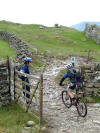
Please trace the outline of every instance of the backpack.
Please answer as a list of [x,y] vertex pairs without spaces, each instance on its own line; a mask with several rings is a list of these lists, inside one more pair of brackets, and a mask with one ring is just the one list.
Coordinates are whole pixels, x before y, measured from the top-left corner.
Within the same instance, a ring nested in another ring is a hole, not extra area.
[[72,68],[70,71],[70,74],[73,79],[77,81],[80,81],[82,78],[80,69],[76,69]]
[[79,69],[77,71],[76,69],[75,76],[76,80],[81,79],[81,73]]

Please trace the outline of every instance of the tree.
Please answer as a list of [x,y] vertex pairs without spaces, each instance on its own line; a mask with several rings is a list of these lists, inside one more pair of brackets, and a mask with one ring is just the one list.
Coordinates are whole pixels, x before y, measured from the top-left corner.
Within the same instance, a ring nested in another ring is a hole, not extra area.
[[59,28],[59,25],[57,24],[55,24],[55,28]]

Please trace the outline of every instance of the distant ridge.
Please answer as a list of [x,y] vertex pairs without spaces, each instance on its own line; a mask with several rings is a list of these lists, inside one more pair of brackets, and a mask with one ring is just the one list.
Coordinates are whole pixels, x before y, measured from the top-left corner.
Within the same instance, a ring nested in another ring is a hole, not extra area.
[[84,31],[86,23],[87,24],[95,24],[99,26],[100,26],[100,22],[82,22],[78,24],[76,24],[71,26],[71,28],[73,28],[80,31]]

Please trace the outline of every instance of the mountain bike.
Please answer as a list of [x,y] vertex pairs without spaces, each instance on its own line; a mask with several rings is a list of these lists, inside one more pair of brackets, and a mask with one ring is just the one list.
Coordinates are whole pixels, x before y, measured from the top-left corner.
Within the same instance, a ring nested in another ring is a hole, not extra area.
[[[62,93],[62,100],[64,104],[67,108],[70,108],[73,104],[75,106],[78,112],[79,116],[84,117],[87,115],[87,106],[83,98],[83,94],[85,93],[77,91],[80,89],[76,88],[76,91],[77,92],[73,93],[75,97],[75,101],[76,100],[74,104],[73,103],[71,97],[68,95],[67,90],[63,90]],[[82,97],[78,97],[79,93],[81,96]]]

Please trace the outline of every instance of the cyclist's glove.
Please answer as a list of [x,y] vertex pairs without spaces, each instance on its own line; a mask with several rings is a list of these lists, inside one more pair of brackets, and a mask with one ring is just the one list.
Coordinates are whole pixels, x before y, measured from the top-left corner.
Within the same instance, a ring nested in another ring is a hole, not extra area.
[[60,81],[59,85],[61,86],[65,86],[62,84],[65,79],[64,76]]
[[59,86],[65,86],[63,84],[59,83]]

